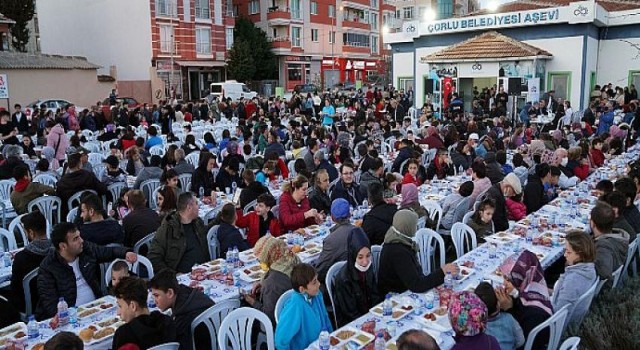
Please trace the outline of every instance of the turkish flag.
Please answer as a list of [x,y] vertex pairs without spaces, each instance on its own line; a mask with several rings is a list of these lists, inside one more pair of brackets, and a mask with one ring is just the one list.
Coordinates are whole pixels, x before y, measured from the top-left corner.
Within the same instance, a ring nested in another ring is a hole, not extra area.
[[450,98],[452,93],[453,93],[453,82],[451,77],[445,77],[443,80],[443,106],[442,111],[443,111],[447,109],[450,102]]

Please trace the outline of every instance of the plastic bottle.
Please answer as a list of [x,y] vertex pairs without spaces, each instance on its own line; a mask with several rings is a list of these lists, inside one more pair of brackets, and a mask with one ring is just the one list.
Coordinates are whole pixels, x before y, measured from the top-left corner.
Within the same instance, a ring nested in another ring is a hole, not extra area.
[[390,318],[392,314],[393,305],[391,299],[391,295],[389,294],[388,293],[385,297],[385,299],[382,306],[383,310],[383,316],[386,320],[386,318]]
[[382,332],[378,332],[375,342],[374,349],[377,350],[385,350],[386,348],[386,342],[384,338],[384,336]]
[[28,319],[27,331],[29,340],[30,339],[37,339],[39,336],[39,329],[38,324],[35,319],[34,315],[30,315]]
[[156,305],[154,297],[153,297],[151,289],[149,289],[148,292],[147,305],[149,309],[152,309],[156,307]]
[[201,186],[199,189],[199,198],[202,198],[200,199],[204,198],[204,188]]
[[240,264],[239,256],[239,252],[237,246],[234,246],[233,251],[233,261],[234,267],[238,267]]
[[77,324],[77,308],[73,307],[70,307],[69,310],[69,322],[74,328]]
[[12,260],[11,255],[9,252],[5,252],[3,255],[3,263],[4,267],[10,267],[12,264]]
[[229,246],[226,256],[226,263],[229,265],[233,266],[233,249],[230,247]]
[[66,326],[69,322],[69,316],[68,305],[64,298],[60,296],[57,306],[57,314],[59,322],[59,327],[61,327]]
[[235,194],[237,187],[237,185],[235,181],[233,182],[232,183],[232,194]]
[[452,272],[447,272],[447,273],[444,279],[444,287],[447,289],[452,289],[453,287],[453,277],[451,273]]
[[330,348],[330,340],[328,331],[324,330],[320,333],[319,338],[319,349],[322,350],[329,350]]

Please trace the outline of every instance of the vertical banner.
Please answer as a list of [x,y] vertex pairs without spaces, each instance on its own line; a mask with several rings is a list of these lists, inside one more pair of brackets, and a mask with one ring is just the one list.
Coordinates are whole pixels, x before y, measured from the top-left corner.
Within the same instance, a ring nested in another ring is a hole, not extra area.
[[9,90],[7,76],[6,74],[0,74],[0,99],[8,99],[9,97]]
[[527,84],[527,102],[532,102],[539,101],[540,97],[540,78],[529,78]]
[[454,91],[453,90],[453,79],[450,77],[445,77],[443,80],[443,107],[442,111],[444,111],[447,109],[450,102],[451,96]]

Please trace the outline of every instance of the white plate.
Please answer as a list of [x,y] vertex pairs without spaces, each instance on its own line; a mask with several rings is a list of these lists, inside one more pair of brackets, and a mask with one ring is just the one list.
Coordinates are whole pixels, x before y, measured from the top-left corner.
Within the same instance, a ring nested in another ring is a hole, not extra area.
[[[255,270],[255,266],[260,266],[255,264],[254,269],[244,267],[240,272],[240,278],[245,281],[248,282],[255,282],[261,280],[265,273],[265,272],[260,269],[261,270]],[[249,273],[244,272],[248,269],[249,269],[253,272]]]
[[253,249],[248,249],[250,250],[243,251],[239,253],[239,260],[246,264],[257,260],[257,258],[254,254],[254,253]]
[[459,284],[460,283],[461,283],[471,276],[475,271],[474,269],[466,267],[467,266],[459,266],[459,271],[458,275],[454,277],[454,281]]

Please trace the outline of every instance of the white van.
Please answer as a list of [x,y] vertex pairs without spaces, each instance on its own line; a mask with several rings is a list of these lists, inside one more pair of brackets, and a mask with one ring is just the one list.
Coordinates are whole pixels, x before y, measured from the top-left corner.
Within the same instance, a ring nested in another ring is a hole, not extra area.
[[244,83],[240,83],[234,80],[229,80],[224,82],[218,83],[212,83],[210,86],[210,94],[215,98],[216,96],[219,100],[222,98],[230,98],[234,101],[236,101],[243,97],[246,99],[251,99],[257,96],[257,92],[251,91]]

